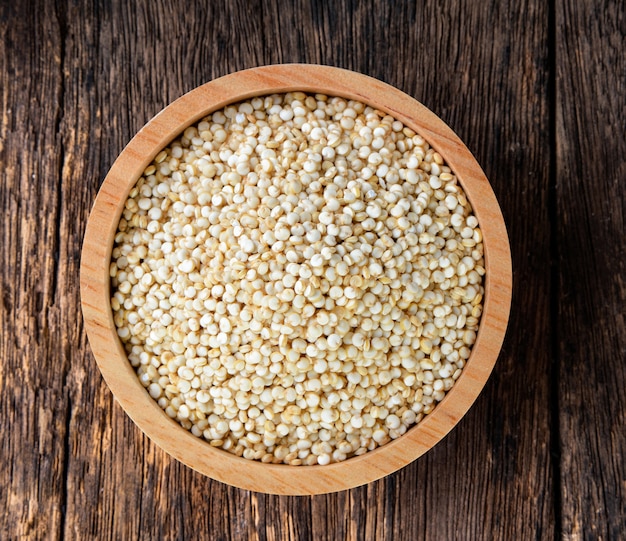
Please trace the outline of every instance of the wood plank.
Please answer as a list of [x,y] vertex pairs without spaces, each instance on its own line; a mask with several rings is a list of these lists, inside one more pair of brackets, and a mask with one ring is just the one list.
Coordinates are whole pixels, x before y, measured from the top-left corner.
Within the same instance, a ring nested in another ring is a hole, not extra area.
[[[447,439],[414,466],[405,469],[394,490],[397,517],[416,516],[407,525],[418,539],[526,538],[551,539],[555,531],[552,493],[549,420],[549,269],[544,263],[550,257],[548,211],[549,160],[547,6],[537,2],[501,4],[441,5],[429,13],[419,13],[415,19],[433,22],[429,29],[399,63],[416,65],[422,72],[405,70],[397,83],[434,110],[456,130],[483,165],[501,203],[509,227],[514,263],[514,308],[504,349],[490,381],[472,410]],[[453,66],[452,74],[442,73],[432,77],[434,66]],[[398,537],[405,525],[399,519],[390,530]],[[423,59],[425,50],[435,56],[431,63]]]
[[624,127],[626,112],[626,17],[623,1],[598,2],[565,0],[557,3],[556,83],[557,186],[559,285],[559,326],[558,330],[560,431],[562,524],[564,539],[619,539],[626,533],[626,383],[626,327],[624,318],[626,302],[625,224],[626,208],[622,185],[626,174]]
[[[180,95],[207,80],[227,72],[216,60],[217,49],[222,49],[222,63],[230,59],[222,44],[211,48],[190,41],[177,50],[169,46],[181,36],[209,33],[220,43],[234,40],[230,33],[237,30],[209,4],[206,8],[195,6],[193,10],[147,2],[134,5],[120,2],[68,7],[65,17],[67,22],[66,45],[68,62],[76,64],[67,66],[68,82],[65,103],[65,133],[88,133],[83,145],[72,143],[65,159],[75,167],[71,180],[73,184],[88,182],[89,189],[84,191],[85,205],[80,208],[81,220],[76,222],[80,234],[74,245],[80,250],[87,213],[102,179],[122,148],[147,120]],[[75,408],[70,427],[70,444],[74,452],[68,464],[67,481],[68,498],[65,534],[71,539],[94,538],[130,539],[142,537],[163,539],[198,538],[210,531],[213,539],[246,538],[251,527],[249,495],[211,480],[183,466],[148,441],[115,403],[99,375],[88,348],[83,346],[77,376],[70,391]],[[77,270],[73,268],[68,280],[77,280]],[[248,67],[240,63],[236,69]],[[212,512],[203,511],[208,505]]]
[[68,342],[61,321],[63,286],[59,281],[61,239],[57,231],[63,203],[59,176],[63,166],[62,142],[57,130],[63,101],[62,44],[60,23],[53,13],[48,18],[22,4],[3,3],[0,16],[0,101],[2,113],[0,132],[0,159],[3,175],[0,191],[0,291],[0,409],[3,417],[0,442],[0,462],[4,466],[0,475],[0,535],[4,539],[18,538],[58,539],[63,528],[64,480],[66,467],[69,402],[64,388],[69,374]]

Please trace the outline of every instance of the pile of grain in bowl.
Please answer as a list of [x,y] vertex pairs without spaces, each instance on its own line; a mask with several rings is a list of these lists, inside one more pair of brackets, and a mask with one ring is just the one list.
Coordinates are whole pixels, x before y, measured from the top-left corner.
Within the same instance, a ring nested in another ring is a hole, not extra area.
[[459,377],[475,340],[482,310],[484,265],[482,235],[468,200],[452,171],[422,137],[390,116],[365,104],[340,98],[296,92],[257,98],[227,107],[208,116],[159,153],[129,194],[119,225],[110,268],[113,295],[111,301],[117,332],[142,384],[169,416],[211,445],[249,459],[294,465],[324,465],[368,452],[400,436],[434,409]]

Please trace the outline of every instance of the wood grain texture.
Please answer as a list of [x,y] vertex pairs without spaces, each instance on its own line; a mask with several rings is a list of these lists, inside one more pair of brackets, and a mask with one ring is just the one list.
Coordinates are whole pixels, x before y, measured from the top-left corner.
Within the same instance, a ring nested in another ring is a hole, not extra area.
[[[350,0],[331,2],[260,0],[223,2],[29,0],[0,3],[0,165],[4,174],[0,187],[0,312],[0,434],[0,539],[356,539],[360,540],[507,539],[618,539],[624,536],[624,360],[623,199],[620,190],[624,176],[624,10],[620,2],[585,3],[572,0],[487,2]],[[417,462],[384,480],[334,495],[309,497],[269,496],[230,488],[193,472],[160,451],[139,433],[106,389],[88,349],[79,313],[78,264],[80,245],[88,212],[102,179],[125,144],[157,112],[185,92],[220,75],[256,65],[282,62],[327,63],[373,75],[415,97],[446,121],[473,151],[494,187],[508,224],[515,268],[514,308],[503,352],[488,385],[471,411],[445,440]],[[549,170],[558,148],[558,167]],[[550,452],[551,436],[561,443]]]
[[[3,419],[1,424],[0,461],[3,465],[0,495],[0,538],[54,538],[63,527],[70,400],[65,390],[69,371],[68,348],[70,335],[82,334],[81,326],[63,320],[63,313],[76,307],[76,298],[63,298],[59,274],[67,268],[67,260],[61,261],[62,244],[67,241],[60,235],[63,189],[59,176],[63,166],[62,154],[63,136],[57,129],[62,114],[63,78],[61,59],[63,46],[59,29],[59,21],[53,17],[42,20],[34,13],[12,14],[12,8],[5,4],[0,15],[0,57],[2,120],[0,135],[0,161],[4,175],[0,189],[2,238],[0,246],[2,260],[0,305],[2,316],[0,343],[0,409]],[[30,41],[24,44],[21,37],[30,34]],[[13,54],[20,47],[24,47],[22,56]],[[47,97],[41,94],[42,85],[47,89]]]
[[626,141],[624,137],[626,114],[626,15],[623,2],[582,2],[566,1],[558,4],[556,23],[562,37],[557,43],[556,97],[557,173],[556,189],[559,293],[558,298],[559,409],[562,518],[564,539],[622,539],[626,534],[626,359],[626,200],[623,194],[626,177]]

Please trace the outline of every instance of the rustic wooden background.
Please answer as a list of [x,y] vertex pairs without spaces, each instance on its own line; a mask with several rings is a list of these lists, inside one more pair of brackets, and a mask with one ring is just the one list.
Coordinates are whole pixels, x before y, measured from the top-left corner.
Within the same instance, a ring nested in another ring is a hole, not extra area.
[[[626,244],[624,237],[626,158],[626,7],[621,0],[364,1],[260,0],[181,2],[174,0],[0,1],[0,311],[0,539],[196,539],[323,540],[626,539]],[[205,478],[171,459],[146,439],[116,404],[98,372],[87,343],[80,314],[78,276],[81,241],[88,213],[100,184],[117,154],[143,124],[176,97],[217,76],[252,66],[285,62],[324,63],[352,69],[381,79],[417,98],[452,126],[478,158],[491,181],[508,223],[515,271],[514,305],[507,338],[497,367],[479,400],[457,428],[429,454],[385,480],[342,493],[315,497],[278,497],[242,491]]]

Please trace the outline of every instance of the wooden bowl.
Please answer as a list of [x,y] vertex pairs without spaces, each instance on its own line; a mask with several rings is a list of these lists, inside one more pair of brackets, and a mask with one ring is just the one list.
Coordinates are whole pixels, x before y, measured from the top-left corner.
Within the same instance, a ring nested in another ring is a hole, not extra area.
[[[480,166],[462,142],[446,124],[424,106],[399,90],[367,76],[336,68],[316,65],[277,65],[250,69],[222,77],[201,86],[178,99],[153,118],[132,140],[114,163],[97,196],[87,225],[82,254],[80,279],[83,316],[91,347],[102,375],[121,406],[147,436],[176,459],[211,478],[248,490],[287,495],[319,494],[347,489],[373,481],[400,469],[436,445],[456,424],[468,410],[484,386],[497,359],[505,333],[511,300],[511,260],[506,228],[497,200]],[[208,114],[231,103],[257,96],[298,90],[358,100],[388,113],[424,137],[441,155],[457,176],[471,203],[482,230],[486,265],[484,308],[476,343],[461,376],[440,404],[418,424],[401,437],[361,456],[324,466],[296,466],[269,464],[248,460],[210,446],[207,442],[193,435],[165,414],[140,383],[117,335],[110,306],[110,287],[109,268],[114,238],[123,207],[130,190],[157,154],[188,127]]]

